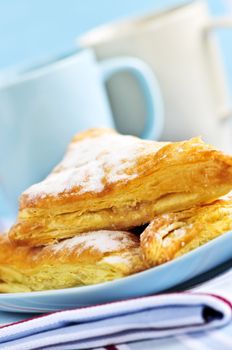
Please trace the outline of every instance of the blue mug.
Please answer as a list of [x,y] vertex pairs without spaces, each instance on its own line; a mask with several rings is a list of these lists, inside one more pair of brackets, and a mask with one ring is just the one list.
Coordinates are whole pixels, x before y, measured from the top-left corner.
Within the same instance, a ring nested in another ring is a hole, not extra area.
[[141,137],[145,138],[158,139],[161,133],[163,125],[163,105],[159,86],[154,75],[146,64],[137,58],[126,57],[110,59],[100,63],[96,61],[94,53],[90,50],[84,50],[65,58],[61,59],[36,69],[32,69],[17,75],[9,81],[2,84],[0,88],[0,185],[13,208],[17,208],[17,197],[28,186],[43,179],[61,159],[65,150],[73,135],[77,132],[88,128],[105,126],[106,127],[114,127],[115,125],[106,93],[105,83],[112,75],[122,71],[128,71],[136,77],[139,83],[147,105],[147,118],[145,122],[145,128]]

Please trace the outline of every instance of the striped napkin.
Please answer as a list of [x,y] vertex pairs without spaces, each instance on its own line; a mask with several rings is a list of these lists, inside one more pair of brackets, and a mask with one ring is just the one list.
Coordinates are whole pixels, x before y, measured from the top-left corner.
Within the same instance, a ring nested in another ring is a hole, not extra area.
[[232,320],[232,312],[231,303],[225,299],[215,295],[199,293],[170,293],[116,302],[100,305],[57,312],[4,326],[0,328],[0,350],[28,350],[37,349],[57,350],[86,349],[106,346],[134,341],[166,337],[200,331],[205,331],[226,325]]

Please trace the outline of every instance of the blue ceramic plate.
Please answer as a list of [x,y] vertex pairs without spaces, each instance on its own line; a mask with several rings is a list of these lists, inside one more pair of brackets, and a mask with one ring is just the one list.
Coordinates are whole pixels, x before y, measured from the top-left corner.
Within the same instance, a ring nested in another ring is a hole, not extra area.
[[111,301],[140,296],[161,292],[186,281],[214,268],[232,258],[232,232],[228,232],[199,248],[179,258],[164,264],[122,279],[91,286],[77,287],[68,289],[37,292],[9,294],[0,294],[0,310],[25,313],[25,312],[40,313],[55,311],[63,309],[72,308],[102,303]]

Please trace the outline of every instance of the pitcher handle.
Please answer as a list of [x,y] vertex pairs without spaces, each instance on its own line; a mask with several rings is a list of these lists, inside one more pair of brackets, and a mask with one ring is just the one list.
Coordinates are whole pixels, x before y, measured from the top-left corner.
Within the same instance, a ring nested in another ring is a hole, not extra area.
[[[203,28],[203,32],[207,35],[211,33],[212,31],[220,29],[232,29],[232,16],[230,15],[228,16],[224,16],[220,17],[210,18]],[[219,112],[219,119],[223,121],[224,120],[226,120],[232,117],[232,108],[231,103],[227,102],[229,103],[225,105],[220,107]]]
[[127,71],[134,75],[138,81],[142,91],[144,98],[146,102],[147,109],[147,113],[145,123],[145,127],[142,133],[141,137],[149,139],[159,139],[161,135],[163,129],[164,121],[164,112],[163,101],[160,87],[158,82],[152,71],[146,63],[141,60],[137,58],[131,57],[120,57],[116,58],[107,59],[99,63],[102,75],[103,80],[106,81],[113,75],[119,72]]

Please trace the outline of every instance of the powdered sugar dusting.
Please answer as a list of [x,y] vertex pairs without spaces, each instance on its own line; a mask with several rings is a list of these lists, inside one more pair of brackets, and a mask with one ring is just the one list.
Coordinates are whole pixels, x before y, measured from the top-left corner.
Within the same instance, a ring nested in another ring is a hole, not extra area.
[[183,237],[184,235],[185,237],[186,231],[184,228],[180,228],[176,230],[175,229],[174,234],[175,238],[179,239]]
[[83,234],[78,235],[70,239],[67,239],[49,247],[53,251],[58,252],[62,250],[67,250],[71,253],[77,250],[77,246],[79,255],[86,250],[92,249],[104,253],[116,252],[122,249],[127,249],[135,245],[134,241],[128,236],[128,233],[120,231],[114,231],[100,230],[102,231],[90,232]]
[[130,260],[128,256],[124,256],[115,255],[111,256],[104,257],[104,258],[102,261],[102,262],[112,264],[128,264]]
[[228,200],[232,200],[232,191],[228,193],[222,197],[218,198],[221,200],[228,201]]
[[32,186],[23,193],[32,198],[36,196],[43,197],[50,195],[55,195],[67,192],[75,187],[79,193],[94,192],[101,192],[107,184],[114,183],[118,181],[128,181],[138,176],[133,167],[140,156],[155,153],[166,144],[158,142],[141,140],[132,136],[123,136],[116,133],[106,133],[95,137],[86,138],[80,141],[71,143],[69,147],[66,155],[62,161],[45,180]]
[[165,237],[165,238],[162,242],[163,247],[168,247],[172,242],[171,238],[169,237]]

